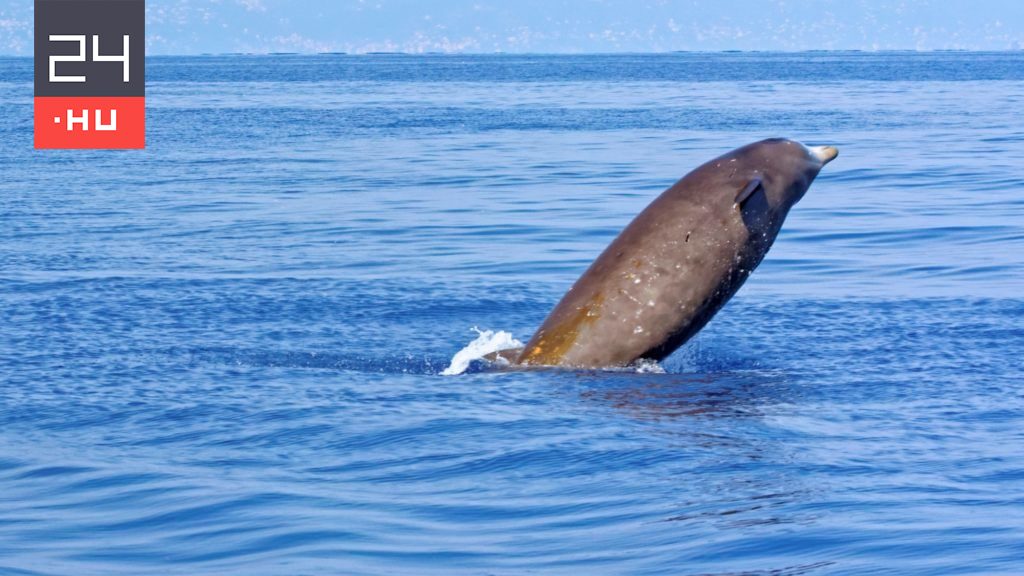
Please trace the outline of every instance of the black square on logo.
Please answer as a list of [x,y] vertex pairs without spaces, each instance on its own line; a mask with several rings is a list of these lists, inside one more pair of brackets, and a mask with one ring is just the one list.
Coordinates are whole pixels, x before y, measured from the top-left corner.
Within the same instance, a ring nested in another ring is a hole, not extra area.
[[[145,96],[145,0],[35,0],[35,80],[34,91],[36,97],[57,96],[97,96],[120,97]],[[127,36],[128,56],[124,57],[125,36]]]

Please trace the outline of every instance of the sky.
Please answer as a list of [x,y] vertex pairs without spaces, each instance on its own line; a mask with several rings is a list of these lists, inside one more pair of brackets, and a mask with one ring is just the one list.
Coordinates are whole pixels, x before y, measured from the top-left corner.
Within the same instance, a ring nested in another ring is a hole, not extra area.
[[[1024,0],[596,0],[147,0],[147,52],[152,55],[246,52],[347,52],[560,53],[761,50],[793,51],[818,49],[901,50],[993,50],[1024,49]],[[0,55],[32,55],[32,0],[0,0]]]

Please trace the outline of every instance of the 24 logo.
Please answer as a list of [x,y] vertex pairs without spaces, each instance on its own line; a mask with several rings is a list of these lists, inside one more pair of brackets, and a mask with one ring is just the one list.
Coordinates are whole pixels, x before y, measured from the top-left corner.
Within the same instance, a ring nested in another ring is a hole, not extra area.
[[35,89],[35,148],[143,148],[145,144],[145,118],[144,39],[145,9],[143,0],[36,0]]

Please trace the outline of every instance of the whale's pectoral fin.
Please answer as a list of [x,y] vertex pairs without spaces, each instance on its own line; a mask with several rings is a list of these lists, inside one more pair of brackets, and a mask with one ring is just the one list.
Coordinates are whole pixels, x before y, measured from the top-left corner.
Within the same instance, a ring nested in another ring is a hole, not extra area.
[[524,349],[523,347],[518,347],[498,351],[487,354],[483,356],[484,360],[491,363],[508,364],[515,364]]
[[745,203],[759,190],[763,189],[761,178],[752,178],[736,197],[735,200],[736,205],[742,208]]

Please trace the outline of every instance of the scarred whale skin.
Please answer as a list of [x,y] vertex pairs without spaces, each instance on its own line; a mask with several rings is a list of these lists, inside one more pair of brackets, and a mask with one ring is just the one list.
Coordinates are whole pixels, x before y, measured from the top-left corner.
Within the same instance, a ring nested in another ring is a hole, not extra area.
[[768,139],[744,146],[699,166],[668,189],[643,210],[592,264],[563,297],[512,363],[520,365],[600,368],[625,366],[642,359],[662,360],[697,333],[738,290],[772,245],[790,209],[804,194],[822,167],[839,153],[832,146],[808,147],[788,139]]

